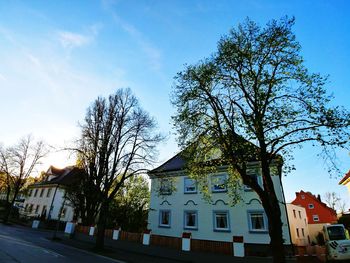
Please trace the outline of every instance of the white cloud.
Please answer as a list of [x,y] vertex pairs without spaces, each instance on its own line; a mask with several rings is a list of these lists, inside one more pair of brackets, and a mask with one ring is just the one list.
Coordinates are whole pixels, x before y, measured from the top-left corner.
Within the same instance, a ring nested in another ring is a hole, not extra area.
[[64,48],[71,48],[80,47],[84,45],[88,44],[91,42],[91,38],[87,36],[80,34],[67,31],[59,31],[58,34],[59,40],[61,44]]

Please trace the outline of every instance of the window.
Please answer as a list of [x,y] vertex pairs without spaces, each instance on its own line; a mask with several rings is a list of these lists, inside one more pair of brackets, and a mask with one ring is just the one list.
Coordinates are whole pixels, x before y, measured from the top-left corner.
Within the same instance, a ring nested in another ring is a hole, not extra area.
[[[263,188],[263,186],[262,177],[256,173],[248,172],[247,173],[248,175],[253,178],[254,181],[258,183],[259,186]],[[252,191],[252,188],[248,187],[250,186],[245,185],[244,188],[245,191]]]
[[304,228],[301,228],[302,232],[302,236],[305,237]]
[[46,216],[46,211],[47,213],[46,209],[47,211],[47,206],[44,205],[42,209],[42,211],[41,215]]
[[213,212],[214,220],[214,231],[230,231],[229,219],[229,215],[228,211],[215,211]]
[[184,214],[184,228],[187,229],[198,229],[197,216],[197,211],[185,211]]
[[301,199],[305,199],[305,195],[301,195]]
[[170,210],[160,210],[159,215],[159,227],[170,227],[171,221],[170,222],[171,218],[171,214]]
[[163,195],[170,195],[172,192],[172,188],[171,190],[172,183],[170,179],[161,179],[160,184],[160,194]]
[[29,198],[31,196],[33,191],[32,190],[31,188],[28,193]]
[[38,189],[35,189],[34,192],[34,197],[36,197],[38,192]]
[[301,220],[301,211],[298,211],[299,217]]
[[197,185],[195,180],[187,177],[185,177],[184,180],[184,193],[197,193]]
[[211,178],[212,188],[212,192],[225,192],[227,189],[227,184],[226,186],[227,180],[227,179],[226,175],[222,174],[220,175],[213,175]]
[[45,189],[43,187],[40,192],[40,197],[42,197]]
[[251,232],[266,232],[268,231],[267,226],[267,218],[264,212],[262,211],[248,211],[249,228]]
[[33,204],[30,204],[28,212],[30,212],[31,213],[33,209]]
[[314,205],[312,204],[308,204],[308,208],[310,209],[314,209]]
[[293,208],[293,213],[295,219],[296,217],[296,212]]
[[318,215],[313,215],[313,221],[317,222],[318,220],[319,222],[319,218]]
[[50,197],[51,192],[51,188],[48,188],[46,197]]
[[300,229],[296,228],[297,237],[299,238],[299,230]]
[[38,213],[40,206],[41,205],[37,205],[35,211],[36,215]]
[[25,206],[25,211],[28,211],[29,204],[27,203]]

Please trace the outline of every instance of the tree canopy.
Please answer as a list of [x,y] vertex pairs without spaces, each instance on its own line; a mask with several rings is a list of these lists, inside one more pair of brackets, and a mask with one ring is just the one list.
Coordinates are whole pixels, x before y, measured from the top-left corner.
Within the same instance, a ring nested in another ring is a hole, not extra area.
[[146,111],[141,108],[137,99],[132,93],[130,89],[118,89],[115,93],[106,98],[98,97],[88,109],[84,121],[81,126],[81,136],[76,149],[80,165],[85,171],[86,176],[85,180],[95,192],[94,196],[99,204],[98,229],[98,236],[96,242],[96,248],[102,248],[104,244],[104,231],[110,203],[113,201],[116,195],[125,185],[125,181],[129,178],[143,174],[147,172],[147,166],[152,163],[155,157],[157,143],[164,138],[156,131],[157,127],[156,122]]
[[[279,20],[271,20],[264,28],[248,18],[219,40],[216,52],[194,65],[186,65],[185,69],[176,75],[172,102],[177,110],[173,119],[179,135],[179,144],[184,148],[190,149],[188,156],[192,164],[200,163],[208,159],[208,154],[219,149],[221,156],[214,166],[228,164],[231,177],[236,177],[255,191],[261,200],[269,221],[269,231],[274,258],[274,262],[284,262],[281,211],[272,180],[272,175],[276,173],[270,169],[281,168],[281,163],[292,157],[293,149],[309,142],[320,145],[326,159],[332,164],[334,160],[330,154],[335,147],[347,147],[349,142],[349,129],[350,113],[340,106],[332,106],[331,102],[333,98],[326,90],[327,78],[317,73],[312,73],[306,68],[301,52],[301,47],[292,30],[294,18],[285,17]],[[256,180],[247,173],[248,163],[253,160],[259,161],[263,184],[258,184]]]

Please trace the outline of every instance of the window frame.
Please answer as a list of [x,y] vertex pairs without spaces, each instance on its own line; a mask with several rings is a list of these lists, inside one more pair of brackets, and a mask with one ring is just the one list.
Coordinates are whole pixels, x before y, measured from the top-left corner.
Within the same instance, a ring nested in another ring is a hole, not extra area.
[[[213,174],[215,175],[211,175],[210,179],[211,183],[211,192],[214,193],[220,193],[227,192],[227,178],[228,178],[227,174]],[[219,186],[219,184],[216,184],[213,179],[216,178],[221,178],[219,177],[224,178],[225,182],[223,185],[224,185],[224,188],[220,189],[221,188],[215,189],[215,186]]]
[[[268,233],[268,220],[266,214],[264,210],[248,210],[247,212],[248,220],[248,224],[249,232],[252,233]],[[264,228],[262,229],[254,229],[252,223],[252,219],[251,215],[254,214],[261,214],[263,219]]]
[[[184,193],[187,194],[196,194],[197,192],[197,182],[196,180],[191,178],[187,176],[185,177],[184,178]],[[194,184],[195,190],[192,191],[188,191],[186,188],[186,181],[187,181],[190,180],[194,182]]]
[[[171,228],[171,210],[167,209],[163,209],[159,210],[158,226],[158,227],[163,228]],[[162,213],[169,213],[169,218],[168,222],[169,221],[167,225],[162,223]]]
[[[161,178],[160,181],[160,186],[159,191],[160,195],[171,195],[172,193],[172,180],[168,178]],[[164,184],[169,184],[167,191],[163,190],[167,188],[163,187],[166,185]]]
[[48,188],[46,195],[47,198],[49,198],[51,194],[52,189],[50,188]]
[[[230,215],[229,210],[214,210],[213,213],[213,228],[214,232],[231,232]],[[227,227],[225,228],[220,228],[217,226],[216,215],[219,214],[226,214]]]
[[[198,230],[198,211],[196,210],[184,210],[184,229],[189,230]],[[195,224],[194,226],[190,226],[186,225],[187,219],[186,221],[187,217],[186,218],[187,214],[191,214],[190,213],[195,215]]]
[[[255,172],[247,172],[248,177],[249,176],[254,176],[252,175],[256,176],[256,180],[259,186],[263,189],[264,189],[263,184],[262,176],[259,173]],[[252,191],[254,190],[250,187],[246,185],[244,185],[244,191]]]
[[40,205],[38,204],[37,203],[34,213],[36,214],[40,213],[39,212]]

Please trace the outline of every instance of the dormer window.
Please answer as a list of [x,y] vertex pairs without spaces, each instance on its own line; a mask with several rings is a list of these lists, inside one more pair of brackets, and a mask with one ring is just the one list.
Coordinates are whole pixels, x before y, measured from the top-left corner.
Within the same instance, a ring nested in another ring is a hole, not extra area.
[[172,191],[172,183],[170,179],[161,179],[160,184],[160,194],[163,195],[171,195]]
[[[258,175],[260,174],[250,172],[250,174],[248,171],[247,175],[251,177],[262,189],[263,187],[262,176]],[[247,191],[252,191],[252,188],[246,185],[244,185],[244,190]]]
[[221,174],[219,175],[214,175],[211,177],[212,191],[213,192],[225,192],[227,189],[227,176],[225,174]]
[[188,177],[185,177],[184,180],[184,193],[197,193],[197,187],[196,180],[192,179]]

